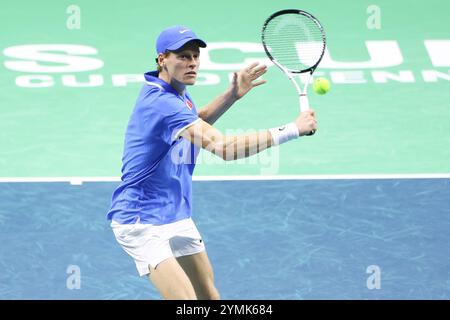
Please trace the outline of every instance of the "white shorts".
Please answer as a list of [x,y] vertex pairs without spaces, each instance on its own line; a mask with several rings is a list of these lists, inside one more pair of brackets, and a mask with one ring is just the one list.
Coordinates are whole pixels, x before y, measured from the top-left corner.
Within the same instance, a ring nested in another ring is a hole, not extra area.
[[191,218],[187,218],[176,222],[163,225],[141,224],[142,223],[128,224],[120,224],[113,220],[111,225],[117,241],[122,247],[134,260],[140,276],[146,275],[150,272],[149,265],[154,268],[163,261],[171,257],[177,257],[194,254],[205,250],[205,246],[197,229]]

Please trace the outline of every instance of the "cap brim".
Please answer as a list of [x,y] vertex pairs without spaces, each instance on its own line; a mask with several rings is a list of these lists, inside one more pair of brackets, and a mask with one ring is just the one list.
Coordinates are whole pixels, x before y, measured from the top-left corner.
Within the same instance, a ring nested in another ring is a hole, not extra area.
[[179,49],[189,42],[191,42],[193,41],[198,43],[199,47],[204,48],[207,46],[205,42],[203,40],[196,38],[185,38],[187,39],[183,39],[173,44],[169,47],[166,50],[175,51]]

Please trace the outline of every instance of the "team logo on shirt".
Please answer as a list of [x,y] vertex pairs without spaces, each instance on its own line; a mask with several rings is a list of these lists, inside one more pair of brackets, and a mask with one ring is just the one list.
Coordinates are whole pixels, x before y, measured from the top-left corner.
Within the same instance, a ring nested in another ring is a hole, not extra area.
[[192,110],[193,106],[193,105],[187,98],[186,100],[186,104],[189,109]]

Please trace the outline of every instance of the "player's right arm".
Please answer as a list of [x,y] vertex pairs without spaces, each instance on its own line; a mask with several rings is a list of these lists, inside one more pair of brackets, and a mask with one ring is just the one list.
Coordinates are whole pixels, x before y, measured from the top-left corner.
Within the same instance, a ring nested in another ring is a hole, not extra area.
[[[274,145],[284,142],[279,136],[284,134],[285,126],[278,128],[274,128],[256,133],[237,135],[223,135],[220,131],[201,119],[180,133],[181,136],[198,146],[211,152],[225,160],[234,160],[251,156],[264,150]],[[296,137],[304,135],[316,129],[316,123],[314,111],[309,110],[305,112],[302,112],[294,122],[286,126],[286,130],[290,129]]]

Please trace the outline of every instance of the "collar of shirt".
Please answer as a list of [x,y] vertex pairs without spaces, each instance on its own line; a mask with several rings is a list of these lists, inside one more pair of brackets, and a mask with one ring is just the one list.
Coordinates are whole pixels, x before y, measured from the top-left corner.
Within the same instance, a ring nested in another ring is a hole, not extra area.
[[158,71],[151,71],[144,74],[145,80],[147,84],[156,86],[161,88],[168,92],[170,92],[174,94],[183,98],[184,98],[182,94],[181,96],[171,85],[164,81],[159,78],[158,77]]

